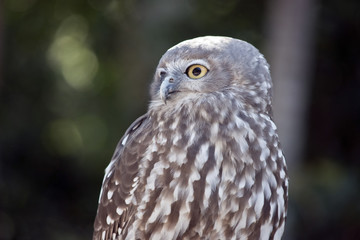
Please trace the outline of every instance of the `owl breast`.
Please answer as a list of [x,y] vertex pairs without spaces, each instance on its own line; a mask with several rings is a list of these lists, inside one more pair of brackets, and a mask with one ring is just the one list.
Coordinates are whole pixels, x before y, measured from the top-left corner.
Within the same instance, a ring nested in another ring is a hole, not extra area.
[[[142,160],[139,169],[137,188],[132,201],[137,207],[137,212],[134,216],[133,223],[129,227],[126,239],[138,238],[143,239],[147,238],[154,239],[200,238],[205,235],[209,239],[268,239],[277,234],[281,236],[284,224],[287,183],[282,152],[276,148],[278,141],[275,125],[267,115],[242,111],[239,107],[234,109],[203,103],[184,105],[179,108],[179,113],[164,118],[160,110],[149,116],[152,120],[151,127],[156,132],[145,151],[141,155]],[[277,174],[279,169],[284,174]]]

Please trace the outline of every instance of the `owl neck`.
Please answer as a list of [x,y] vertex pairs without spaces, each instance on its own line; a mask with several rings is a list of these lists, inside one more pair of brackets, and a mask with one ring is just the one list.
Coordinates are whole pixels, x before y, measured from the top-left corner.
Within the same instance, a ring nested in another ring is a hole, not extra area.
[[249,94],[245,91],[242,91],[231,89],[232,90],[212,93],[191,93],[171,99],[165,103],[161,99],[154,100],[150,103],[149,108],[150,115],[164,118],[172,118],[175,116],[181,116],[187,119],[197,119],[200,112],[203,115],[209,115],[209,119],[211,117],[217,118],[217,120],[221,120],[231,113],[240,110],[256,114],[260,114],[261,113],[272,117],[271,103],[271,99],[266,100],[260,97]]

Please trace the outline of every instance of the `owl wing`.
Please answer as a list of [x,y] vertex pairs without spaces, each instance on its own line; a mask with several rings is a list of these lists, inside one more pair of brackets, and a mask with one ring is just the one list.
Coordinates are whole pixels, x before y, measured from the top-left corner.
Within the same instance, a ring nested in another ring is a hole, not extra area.
[[120,140],[110,163],[105,170],[105,174],[99,199],[99,203],[97,213],[94,224],[94,230],[93,239],[96,240],[102,239],[106,240],[121,235],[128,225],[134,212],[134,208],[131,201],[132,196],[137,186],[138,177],[137,177],[139,162],[138,152],[139,148],[139,144],[144,145],[144,142],[131,144],[133,141],[135,136],[144,130],[145,123],[149,116],[145,114],[133,122]]

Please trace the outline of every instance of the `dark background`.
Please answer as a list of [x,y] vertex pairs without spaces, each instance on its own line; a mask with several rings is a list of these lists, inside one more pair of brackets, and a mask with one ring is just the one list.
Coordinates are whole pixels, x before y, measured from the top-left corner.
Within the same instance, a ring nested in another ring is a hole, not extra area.
[[[0,0],[0,199],[0,239],[90,239],[104,170],[110,159],[117,142],[131,122],[147,110],[148,90],[157,61],[166,50],[182,40],[203,35],[226,35],[246,40],[261,50],[267,58],[272,48],[270,22],[274,1],[257,0],[251,1],[190,0],[186,1],[145,0],[61,0]],[[339,1],[310,1],[312,17],[309,47],[306,93],[301,95],[297,102],[306,102],[302,116],[304,129],[294,137],[304,146],[299,154],[288,159],[290,174],[290,203],[285,239],[360,239],[360,51],[360,0]],[[279,101],[287,101],[281,91],[274,94]],[[270,65],[280,70],[289,66],[279,66],[269,58]]]

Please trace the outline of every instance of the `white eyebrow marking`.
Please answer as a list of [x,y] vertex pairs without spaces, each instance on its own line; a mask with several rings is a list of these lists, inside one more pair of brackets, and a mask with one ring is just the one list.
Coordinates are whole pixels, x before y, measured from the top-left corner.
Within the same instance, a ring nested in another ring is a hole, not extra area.
[[187,66],[186,69],[192,65],[198,64],[201,65],[205,66],[208,70],[210,70],[209,63],[201,59],[195,59],[191,61],[190,62]]

